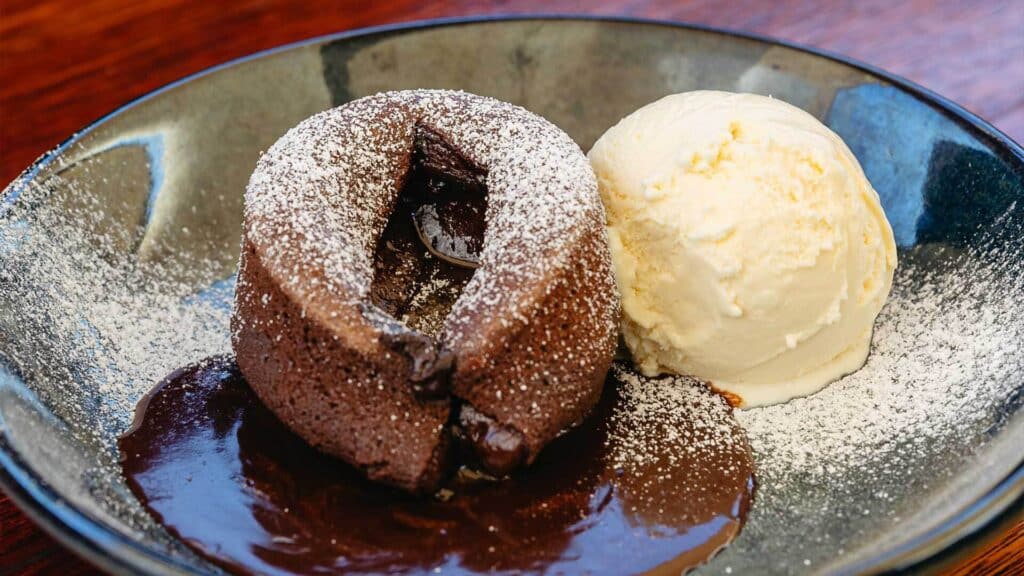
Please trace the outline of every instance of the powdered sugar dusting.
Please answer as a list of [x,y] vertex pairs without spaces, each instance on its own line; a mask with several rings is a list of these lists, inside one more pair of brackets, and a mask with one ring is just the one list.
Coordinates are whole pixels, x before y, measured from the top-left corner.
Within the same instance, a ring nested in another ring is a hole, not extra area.
[[[23,191],[19,206],[0,216],[0,307],[6,313],[0,324],[0,334],[18,334],[17,338],[0,342],[5,356],[20,372],[35,375],[34,385],[56,404],[54,412],[87,434],[110,434],[119,427],[99,424],[114,421],[126,427],[138,398],[171,371],[205,357],[230,350],[227,334],[229,286],[215,287],[206,295],[196,295],[195,281],[205,283],[224,273],[215,262],[194,261],[187,281],[181,271],[168,270],[158,262],[141,262],[134,253],[120,253],[122,238],[103,229],[102,216],[110,209],[94,191],[80,189],[55,177],[41,185],[33,184]],[[82,396],[56,392],[64,386],[82,386],[94,391],[95,404],[75,405],[65,400]],[[54,199],[74,197],[70,204]],[[96,439],[106,444],[111,439],[105,436]]]
[[[643,377],[624,364],[617,364],[613,369],[618,385],[618,398],[608,423],[607,452],[610,466],[623,481],[619,486],[621,498],[629,513],[642,515],[650,525],[674,526],[673,520],[685,519],[693,525],[705,525],[706,529],[719,531],[717,547],[732,539],[747,514],[753,489],[753,465],[750,447],[727,402],[702,383],[692,378],[673,376],[654,378]],[[714,552],[713,548],[701,553],[699,560]]]
[[746,441],[735,425],[729,405],[699,380],[682,376],[665,376],[657,378],[646,378],[620,364],[613,368],[616,377],[621,383],[620,391],[621,401],[614,412],[612,430],[619,432],[608,440],[617,447],[613,453],[613,465],[628,471],[632,467],[659,464],[660,455],[668,454],[668,462],[662,464],[675,468],[681,459],[704,459],[718,464],[725,453],[735,450],[738,443]]
[[911,260],[897,279],[889,304],[876,323],[871,355],[863,368],[816,395],[769,408],[740,412],[740,418],[761,451],[784,455],[792,472],[819,478],[832,477],[846,468],[884,460],[897,467],[907,449],[902,440],[910,434],[920,451],[966,428],[972,420],[985,418],[991,399],[1010,394],[1016,377],[1024,371],[1024,358],[1020,358],[1019,347],[1024,338],[1024,324],[1019,304],[1024,284],[995,267],[964,255],[964,264],[971,273],[967,276],[933,273]]
[[[188,559],[193,556],[155,524],[125,489],[118,465],[116,438],[129,427],[138,400],[171,371],[206,357],[230,351],[228,327],[232,281],[229,265],[186,256],[191,246],[178,246],[172,262],[139,256],[137,249],[149,222],[118,220],[117,215],[133,213],[118,204],[144,205],[145,195],[132,196],[122,182],[95,187],[110,174],[88,162],[62,167],[56,162],[47,169],[61,175],[12,184],[21,190],[15,202],[4,204],[5,192],[0,194],[0,394],[3,424],[15,426],[18,404],[11,402],[12,395],[32,403],[35,396],[45,407],[39,414],[38,432],[49,437],[33,439],[20,420],[19,441],[31,445],[25,453],[53,458],[61,474],[46,479],[62,498],[134,538],[141,527],[168,549]],[[9,367],[18,375],[10,389],[3,376]],[[43,424],[43,414],[52,414],[64,425]],[[19,391],[18,379],[23,379],[27,390]]]

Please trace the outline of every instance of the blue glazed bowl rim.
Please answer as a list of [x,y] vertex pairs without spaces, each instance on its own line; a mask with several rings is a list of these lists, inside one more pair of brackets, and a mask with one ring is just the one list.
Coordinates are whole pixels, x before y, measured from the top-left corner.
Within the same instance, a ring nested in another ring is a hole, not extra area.
[[[783,47],[811,54],[863,71],[900,89],[936,109],[991,145],[991,149],[1017,174],[1024,178],[1024,148],[988,122],[948,99],[906,79],[865,63],[835,53],[753,33],[734,31],[711,26],[654,19],[613,16],[559,14],[517,14],[431,19],[363,28],[311,38],[261,51],[205,69],[168,84],[130,101],[91,123],[39,158],[0,193],[0,214],[4,213],[21,191],[40,171],[86,135],[110,119],[148,100],[199,78],[239,64],[301,47],[366,36],[466,24],[513,21],[591,21],[662,26],[707,32]],[[191,565],[113,530],[91,515],[68,504],[23,461],[4,436],[0,433],[0,487],[33,520],[62,543],[105,570],[116,573],[195,572]],[[922,568],[948,563],[968,541],[991,538],[996,519],[1024,512],[1024,460],[989,492],[938,526],[897,548],[852,567],[850,573],[874,573]]]

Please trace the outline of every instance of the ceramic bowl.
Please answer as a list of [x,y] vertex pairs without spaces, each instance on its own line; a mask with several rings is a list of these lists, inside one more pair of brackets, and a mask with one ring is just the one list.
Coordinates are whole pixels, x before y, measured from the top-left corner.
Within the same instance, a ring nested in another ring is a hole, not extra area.
[[[829,392],[804,400],[801,408],[815,414],[814,425],[772,431],[770,443],[752,433],[761,477],[749,523],[736,541],[699,571],[703,573],[865,573],[910,567],[949,549],[1011,510],[1024,489],[1024,283],[1024,150],[979,118],[933,93],[869,66],[769,39],[679,24],[621,20],[548,17],[432,22],[355,31],[307,41],[231,62],[163,88],[86,127],[25,171],[0,196],[0,476],[4,489],[46,529],[105,569],[117,572],[167,573],[219,571],[170,537],[144,512],[120,478],[115,440],[131,421],[134,404],[156,381],[179,366],[229,349],[227,322],[238,255],[243,189],[260,153],[293,125],[314,113],[381,90],[433,87],[461,89],[517,103],[559,124],[586,150],[603,131],[635,108],[671,93],[701,88],[770,94],[810,111],[846,140],[879,193],[901,249],[895,298],[880,317],[876,337],[897,337],[907,353],[881,366],[868,360],[877,378],[908,382],[906,393],[855,379],[832,385],[853,397],[864,423],[844,433],[831,423]],[[864,431],[893,403],[906,407],[869,438]]]

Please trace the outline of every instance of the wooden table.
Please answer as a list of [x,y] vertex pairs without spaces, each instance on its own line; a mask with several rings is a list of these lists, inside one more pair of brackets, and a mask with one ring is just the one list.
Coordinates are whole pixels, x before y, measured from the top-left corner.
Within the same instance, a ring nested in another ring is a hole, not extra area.
[[[903,75],[966,106],[1018,141],[1024,140],[1024,1],[945,2],[872,0],[819,3],[784,1],[683,2],[668,0],[604,0],[588,3],[558,0],[534,0],[498,2],[393,0],[368,7],[359,2],[241,0],[233,3],[198,0],[0,0],[0,184],[10,181],[35,158],[86,124],[126,101],[193,72],[262,49],[318,35],[376,24],[449,16],[498,13],[579,12],[598,14],[622,14],[693,22],[765,34],[846,54]],[[80,574],[96,571],[44,535],[0,494],[0,576],[13,573]],[[1024,522],[1018,524],[953,572],[959,574],[1024,573]]]

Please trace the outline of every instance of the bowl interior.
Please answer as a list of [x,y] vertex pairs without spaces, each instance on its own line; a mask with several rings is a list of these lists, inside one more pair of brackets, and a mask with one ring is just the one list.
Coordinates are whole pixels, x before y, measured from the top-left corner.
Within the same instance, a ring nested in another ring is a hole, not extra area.
[[[139,506],[119,476],[114,440],[131,422],[135,402],[163,376],[182,365],[229,349],[228,325],[245,184],[259,154],[290,127],[315,112],[382,90],[431,87],[457,88],[510,101],[545,116],[571,134],[584,150],[623,115],[664,95],[697,88],[766,93],[807,109],[845,139],[879,192],[896,235],[902,257],[893,294],[876,327],[875,348],[866,368],[809,399],[739,414],[755,447],[760,475],[759,491],[747,528],[702,572],[845,572],[900,565],[945,544],[934,532],[978,501],[1021,465],[1024,424],[1021,407],[1024,388],[1024,162],[1018,150],[921,95],[868,71],[798,49],[718,32],[641,22],[533,19],[393,29],[319,40],[241,61],[162,90],[93,125],[11,184],[0,197],[0,453],[12,481],[96,524],[85,537],[135,566],[216,570],[168,536]],[[119,536],[142,544],[126,548]]]

